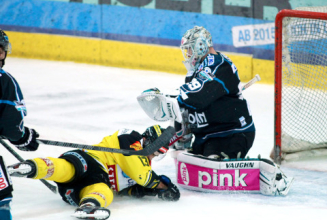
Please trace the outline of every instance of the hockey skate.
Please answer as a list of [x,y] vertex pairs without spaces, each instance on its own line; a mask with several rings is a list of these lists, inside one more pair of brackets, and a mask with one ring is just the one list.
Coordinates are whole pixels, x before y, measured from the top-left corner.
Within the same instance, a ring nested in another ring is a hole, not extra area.
[[85,203],[75,210],[75,213],[71,216],[81,219],[91,219],[104,220],[109,218],[110,214],[110,210],[109,210],[105,208],[95,206],[93,203]]
[[36,172],[36,168],[34,163],[30,161],[26,161],[18,163],[8,166],[7,169],[10,176],[19,177],[25,177],[30,178],[34,176]]

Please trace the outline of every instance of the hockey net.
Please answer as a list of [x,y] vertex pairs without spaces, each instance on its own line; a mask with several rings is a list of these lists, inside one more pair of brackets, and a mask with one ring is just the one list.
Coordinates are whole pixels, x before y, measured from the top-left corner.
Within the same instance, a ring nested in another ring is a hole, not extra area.
[[282,10],[277,14],[275,23],[276,27],[275,46],[275,143],[273,155],[275,161],[279,163],[283,160],[290,160],[327,155],[327,7],[302,7],[295,10]]

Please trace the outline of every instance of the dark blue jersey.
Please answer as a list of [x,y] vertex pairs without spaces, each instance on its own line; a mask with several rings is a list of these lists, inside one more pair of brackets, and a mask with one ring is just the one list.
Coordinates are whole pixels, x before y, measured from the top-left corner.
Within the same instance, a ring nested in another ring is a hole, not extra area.
[[19,140],[24,134],[24,118],[27,114],[26,108],[22,93],[20,88],[16,80],[7,72],[0,68],[0,136],[3,136],[13,141]]
[[238,71],[236,67],[229,58],[221,53],[217,52],[217,54],[209,54],[194,73],[187,75],[185,81],[186,83],[180,87],[181,94],[178,97],[179,106],[187,109],[189,114],[188,119],[191,124],[191,129],[194,134],[203,136],[204,138],[217,137],[223,137],[233,133],[246,132],[250,132],[255,131],[253,120],[247,102],[243,97],[240,88],[240,80],[238,75]]

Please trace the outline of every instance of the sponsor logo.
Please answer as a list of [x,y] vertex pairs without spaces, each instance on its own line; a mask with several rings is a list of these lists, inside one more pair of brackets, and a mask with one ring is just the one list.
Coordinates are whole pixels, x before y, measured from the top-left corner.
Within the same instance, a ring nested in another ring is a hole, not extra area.
[[69,203],[70,204],[74,206],[78,206],[74,201],[71,196],[71,195],[74,191],[74,189],[68,189],[65,194],[65,197]]
[[[175,134],[170,140],[169,145],[170,146],[174,143],[180,138]],[[182,133],[178,135],[180,135],[183,133],[181,132]]]
[[1,166],[0,167],[0,190],[2,190],[8,187],[8,184],[5,178],[4,173]]
[[112,190],[117,192],[117,184],[116,169],[115,165],[112,165],[108,166],[108,172],[109,180],[111,187]]
[[123,172],[121,172],[123,177],[126,178],[130,178],[126,173],[122,171]]
[[181,177],[184,184],[186,185],[190,184],[189,183],[190,178],[189,180],[189,174],[186,166],[185,163],[181,163],[180,168]]
[[132,148],[136,151],[142,150],[143,148],[140,142],[138,141],[137,141],[131,145],[130,144],[130,148]]
[[243,127],[247,124],[244,117],[243,116],[239,118],[239,120],[241,124],[242,128]]
[[227,169],[230,168],[234,169],[237,168],[254,168],[254,163],[252,162],[235,162],[237,163],[233,162],[235,163],[226,163],[226,167]]
[[87,163],[83,157],[79,154],[75,152],[68,152],[63,155],[72,155],[78,158],[82,164],[84,169],[84,172],[88,171],[87,170],[87,166],[88,168]]
[[89,194],[92,194],[97,195],[101,197],[105,202],[105,206],[106,208],[107,204],[105,196],[103,194],[96,192],[93,192]]
[[210,66],[214,64],[214,56],[212,55],[208,55],[208,66]]
[[171,104],[169,103],[167,103],[167,107],[169,115],[170,118],[174,118],[171,110]]
[[205,127],[209,125],[208,123],[204,112],[200,113],[195,112],[194,114],[189,113],[188,119],[191,124],[196,124],[198,128],[203,127]]
[[46,158],[41,158],[39,159],[43,160],[48,168],[47,169],[47,174],[44,178],[44,179],[48,178],[52,176],[54,172],[54,165],[52,161],[50,159]]
[[233,179],[233,175],[228,173],[218,175],[217,169],[216,171],[214,168],[212,176],[209,172],[203,171],[198,171],[198,187],[202,189],[204,185],[205,186],[211,185],[217,187],[217,186],[224,187],[224,186],[233,187],[233,186],[237,187],[239,186],[246,187],[247,185],[244,179],[247,175],[248,174],[244,173],[240,176],[240,170],[235,170],[235,174]]

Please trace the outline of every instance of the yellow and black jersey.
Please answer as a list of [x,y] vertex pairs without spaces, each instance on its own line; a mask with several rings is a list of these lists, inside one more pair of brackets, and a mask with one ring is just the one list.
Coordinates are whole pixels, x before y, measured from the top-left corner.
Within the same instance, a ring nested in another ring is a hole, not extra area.
[[[138,184],[148,188],[154,188],[158,185],[160,181],[158,176],[152,170],[149,159],[145,156],[131,155],[132,156],[125,155],[118,153],[105,152],[90,150],[85,150],[85,152],[91,156],[97,161],[102,164],[106,168],[108,173],[112,172],[111,168],[116,165],[118,165],[124,173]],[[95,145],[96,146],[112,148],[123,149],[133,149],[137,151],[143,149],[142,145],[143,140],[141,134],[133,130],[127,129],[121,129],[117,131],[112,135],[104,137],[100,143]],[[115,184],[111,184],[114,188]],[[119,189],[119,186],[115,186]]]

